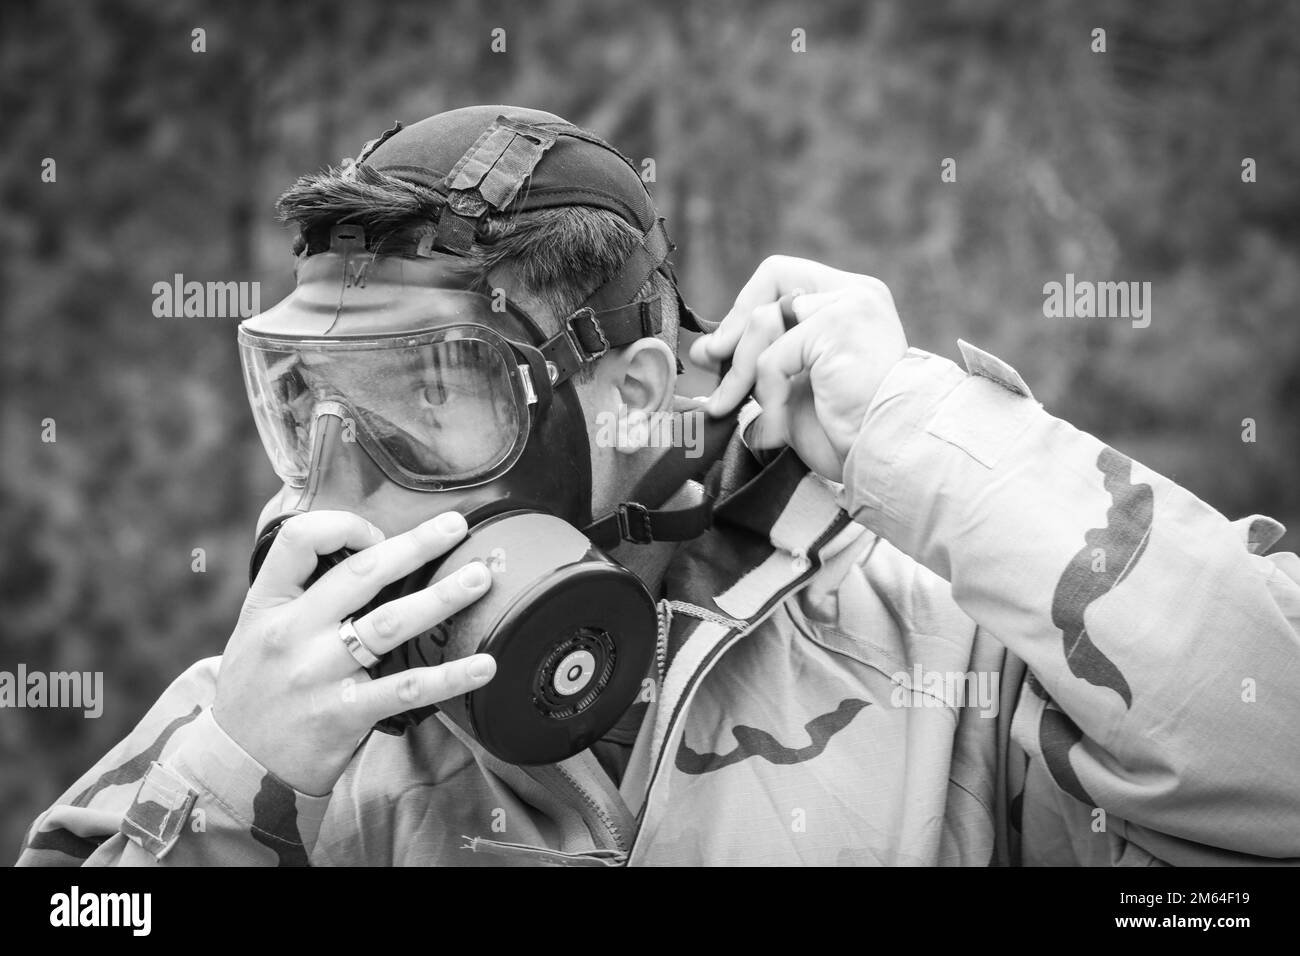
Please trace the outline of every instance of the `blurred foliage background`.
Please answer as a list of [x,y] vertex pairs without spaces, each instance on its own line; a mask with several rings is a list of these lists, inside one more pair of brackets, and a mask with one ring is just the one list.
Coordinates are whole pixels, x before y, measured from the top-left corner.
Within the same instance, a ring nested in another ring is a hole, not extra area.
[[[186,280],[259,281],[265,307],[292,287],[288,233],[273,221],[273,199],[297,175],[343,159],[389,125],[475,102],[504,102],[547,109],[602,133],[635,160],[655,159],[657,200],[680,247],[676,259],[690,302],[717,319],[762,257],[781,251],[880,276],[892,287],[912,343],[955,358],[959,335],[1015,364],[1050,410],[1180,482],[1231,517],[1263,511],[1300,529],[1300,322],[1300,123],[1300,5],[1282,2],[861,2],[458,2],[364,3],[64,2],[0,6],[0,198],[0,669],[104,671],[106,706],[98,721],[69,710],[0,710],[0,860],[10,859],[28,822],[127,731],[186,664],[222,650],[241,602],[254,520],[277,483],[263,457],[243,395],[231,319],[154,318],[152,285],[181,272]],[[1070,272],[1085,279],[1153,282],[1153,323],[1043,318],[1043,285]],[[1256,159],[1258,182],[1241,182],[1242,158]],[[957,160],[957,183],[940,182],[945,157]],[[1093,27],[1107,30],[1105,54],[1091,52]],[[40,181],[45,157],[57,160],[57,182]],[[1242,419],[1255,419],[1258,441],[1242,443]],[[492,29],[506,30],[506,53],[491,52]],[[191,51],[193,28],[206,30],[206,53]],[[206,550],[206,573],[191,571],[193,548]],[[42,442],[43,420],[55,419],[57,441]],[[792,51],[794,29],[806,30],[806,52]]]

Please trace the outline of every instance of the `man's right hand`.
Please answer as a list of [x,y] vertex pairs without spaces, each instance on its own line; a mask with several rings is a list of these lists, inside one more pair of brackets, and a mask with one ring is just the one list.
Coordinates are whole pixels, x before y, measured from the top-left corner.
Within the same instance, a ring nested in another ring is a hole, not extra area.
[[[251,756],[300,793],[327,795],[345,769],[364,733],[380,719],[461,695],[488,683],[497,666],[491,655],[479,654],[437,666],[419,667],[373,681],[348,651],[339,635],[339,625],[386,586],[452,549],[467,533],[464,517],[451,511],[391,539],[357,515],[339,511],[321,511],[292,516],[282,526],[250,590],[221,662],[212,714],[223,730]],[[440,623],[487,592],[492,574],[478,561],[429,588],[385,604],[353,622],[360,640],[378,657]],[[344,548],[357,552],[304,588],[320,557]]]

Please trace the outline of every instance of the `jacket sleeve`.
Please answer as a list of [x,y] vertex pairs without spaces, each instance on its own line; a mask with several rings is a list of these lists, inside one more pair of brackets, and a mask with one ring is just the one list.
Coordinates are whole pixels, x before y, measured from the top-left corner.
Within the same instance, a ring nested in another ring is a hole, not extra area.
[[155,865],[307,865],[329,798],[302,795],[261,766],[220,728],[210,711],[221,658],[215,657],[197,662],[173,682],[130,734],[84,775],[33,823],[26,836],[17,865],[108,866]]
[[1261,516],[1232,523],[1191,493],[1044,411],[1014,368],[962,342],[967,371],[942,358],[913,348],[884,380],[846,461],[843,504],[856,519],[950,582],[956,603],[1027,665],[1009,731],[1020,761],[1011,815],[1022,828],[1021,861],[1221,863],[1300,860],[1300,564],[1295,554],[1263,555],[1284,529]]

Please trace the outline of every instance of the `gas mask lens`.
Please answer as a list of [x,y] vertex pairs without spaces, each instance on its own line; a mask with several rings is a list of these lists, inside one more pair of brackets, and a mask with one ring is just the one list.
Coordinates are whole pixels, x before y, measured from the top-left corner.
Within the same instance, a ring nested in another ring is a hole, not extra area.
[[371,338],[287,338],[260,335],[240,328],[239,345],[249,398],[263,443],[280,479],[299,488],[307,478],[314,422],[322,406],[344,409],[343,440],[357,440],[393,482],[417,490],[439,490],[485,483],[509,469],[521,454],[529,431],[529,405],[532,393],[526,365],[521,366],[507,341],[481,325]]

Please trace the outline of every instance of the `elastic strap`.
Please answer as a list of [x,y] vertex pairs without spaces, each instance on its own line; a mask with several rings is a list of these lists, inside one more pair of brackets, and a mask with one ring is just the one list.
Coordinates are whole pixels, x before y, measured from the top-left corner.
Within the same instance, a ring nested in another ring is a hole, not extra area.
[[[740,405],[730,413],[722,418],[712,419],[701,409],[692,413],[706,415],[701,454],[696,458],[688,458],[685,446],[675,446],[652,465],[633,490],[630,500],[620,503],[616,508],[583,530],[596,546],[609,549],[624,541],[643,544],[655,541],[678,541],[696,538],[712,525],[714,500],[707,493],[701,503],[684,509],[656,510],[689,480],[701,478],[723,455],[737,426]],[[793,328],[798,322],[792,303],[798,291],[782,295],[778,302],[786,330]],[[732,366],[729,358],[721,362],[721,375],[724,379]]]
[[713,500],[706,497],[702,502],[685,508],[668,510],[650,509],[636,502],[623,502],[613,511],[589,525],[583,532],[594,544],[604,549],[612,549],[625,541],[642,544],[658,541],[678,541],[694,539],[704,533],[712,524]]
[[657,336],[663,329],[665,304],[657,294],[635,301],[636,294],[666,262],[673,248],[664,228],[664,220],[659,217],[644,235],[640,244],[628,257],[618,272],[606,283],[591,293],[581,306],[565,320],[565,328],[541,347],[542,353],[555,371],[551,384],[557,385],[566,380],[584,364],[598,359],[610,350],[629,344],[641,338]]
[[711,527],[714,501],[707,493],[700,503],[680,509],[662,510],[662,505],[688,481],[701,479],[722,457],[737,425],[738,409],[721,418],[712,418],[700,408],[683,412],[705,416],[700,453],[695,457],[684,445],[672,447],[654,463],[633,489],[629,499],[585,528],[584,533],[596,546],[609,549],[625,541],[642,544],[658,541],[691,540]]

